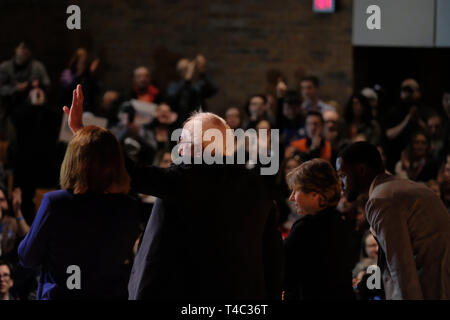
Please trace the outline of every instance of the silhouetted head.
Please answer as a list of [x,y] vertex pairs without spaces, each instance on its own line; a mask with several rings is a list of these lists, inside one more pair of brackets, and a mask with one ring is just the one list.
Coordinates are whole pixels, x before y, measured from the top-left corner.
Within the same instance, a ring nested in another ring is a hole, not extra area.
[[368,192],[371,183],[377,175],[384,172],[384,168],[381,156],[376,146],[373,145],[366,142],[356,142],[348,146],[341,150],[336,161],[336,168],[340,179],[342,183],[342,188],[345,196],[347,197],[348,201],[353,201],[357,199],[358,195]]

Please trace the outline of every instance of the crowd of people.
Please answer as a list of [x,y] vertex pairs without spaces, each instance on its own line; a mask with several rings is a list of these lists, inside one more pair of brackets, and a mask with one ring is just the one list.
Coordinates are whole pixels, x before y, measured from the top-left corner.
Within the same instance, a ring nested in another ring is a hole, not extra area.
[[[334,100],[322,101],[320,80],[312,74],[289,86],[280,74],[272,91],[250,95],[245,103],[228,107],[223,115],[210,114],[208,100],[219,90],[208,71],[206,58],[200,54],[193,59],[183,58],[175,65],[179,78],[163,88],[154,83],[148,66],[136,66],[129,89],[122,92],[102,87],[96,73],[101,61],[91,58],[84,48],[77,49],[62,72],[59,84],[51,86],[45,66],[34,57],[29,43],[22,42],[16,47],[13,58],[0,64],[0,299],[115,298],[200,298],[207,297],[232,298],[317,299],[371,299],[437,297],[426,293],[400,295],[392,288],[367,289],[367,268],[385,258],[379,246],[400,248],[387,241],[383,232],[374,237],[381,224],[367,210],[379,204],[371,192],[348,196],[341,178],[343,163],[364,163],[373,173],[368,185],[383,173],[401,181],[415,181],[431,192],[446,211],[450,215],[450,89],[442,94],[442,101],[436,106],[423,105],[419,81],[408,78],[399,84],[398,101],[387,101],[381,87],[367,87],[351,95],[346,106],[341,106]],[[171,165],[171,150],[178,142],[170,140],[173,130],[190,125],[194,118],[219,128],[279,130],[280,168],[277,175],[257,177],[259,164],[249,161],[243,166],[200,168]],[[94,278],[94,271],[81,285],[88,290],[77,293],[61,286],[66,283],[66,266],[79,259],[81,270],[102,270],[102,278]],[[356,159],[347,151],[359,141],[376,147],[381,164],[362,157]],[[64,111],[75,135],[68,143],[59,139]],[[59,190],[46,195],[40,204],[35,196],[39,188]],[[81,125],[91,118],[103,123],[105,128]],[[436,218],[446,226],[448,219],[436,214]],[[48,97],[57,90],[55,106]],[[82,119],[71,110],[84,110]]]

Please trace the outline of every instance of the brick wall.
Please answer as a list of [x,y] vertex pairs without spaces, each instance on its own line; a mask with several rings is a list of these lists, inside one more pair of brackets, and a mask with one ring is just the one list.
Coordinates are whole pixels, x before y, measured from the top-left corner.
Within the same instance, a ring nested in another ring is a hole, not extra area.
[[[196,53],[203,53],[209,61],[209,68],[221,92],[209,102],[210,108],[220,113],[227,107],[233,104],[242,105],[250,94],[267,90],[268,75],[280,72],[287,78],[289,87],[296,87],[300,74],[313,73],[320,77],[323,84],[323,97],[344,104],[351,92],[353,84],[352,75],[353,66],[351,38],[352,0],[339,0],[336,14],[319,14],[312,13],[312,0],[208,0],[130,0],[126,1],[96,0],[52,0],[2,0],[1,20],[3,26],[0,31],[0,56],[2,60],[10,57],[14,46],[20,38],[33,36],[36,40],[36,56],[46,64],[54,82],[58,79],[59,74],[66,65],[70,55],[76,47],[84,45],[101,58],[100,79],[103,88],[126,89],[129,85],[133,68],[139,65],[148,65],[153,71],[153,79],[162,86],[174,77],[174,64],[180,56],[194,57]],[[66,9],[69,4],[79,4],[82,12],[82,31],[70,31],[66,29]]]

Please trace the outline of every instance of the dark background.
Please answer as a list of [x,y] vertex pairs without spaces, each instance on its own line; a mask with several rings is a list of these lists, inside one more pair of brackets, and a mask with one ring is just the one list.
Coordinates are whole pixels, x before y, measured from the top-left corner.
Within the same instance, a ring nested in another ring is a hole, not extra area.
[[[449,87],[450,61],[450,49],[396,48],[353,47],[351,43],[352,17],[352,0],[337,0],[337,12],[330,14],[317,14],[312,12],[312,0],[199,0],[70,0],[2,0],[0,6],[0,60],[9,59],[19,41],[23,39],[32,39],[35,45],[34,55],[45,64],[52,80],[52,101],[56,101],[58,81],[62,70],[66,67],[71,56],[79,46],[86,47],[94,57],[100,57],[99,80],[102,89],[126,90],[130,87],[133,68],[145,64],[152,69],[153,82],[164,89],[168,82],[176,77],[174,65],[181,56],[192,58],[198,53],[204,54],[208,60],[208,68],[221,90],[209,103],[211,109],[221,114],[230,105],[242,106],[250,94],[268,91],[273,92],[277,74],[282,73],[292,88],[297,87],[298,79],[307,73],[314,73],[322,79],[324,100],[334,99],[344,107],[353,90],[377,83],[385,86],[388,97],[397,98],[401,79],[411,76],[417,78],[424,89],[424,99],[427,104],[439,104],[443,88]],[[75,3],[81,7],[81,30],[67,30],[66,25],[66,7]]]

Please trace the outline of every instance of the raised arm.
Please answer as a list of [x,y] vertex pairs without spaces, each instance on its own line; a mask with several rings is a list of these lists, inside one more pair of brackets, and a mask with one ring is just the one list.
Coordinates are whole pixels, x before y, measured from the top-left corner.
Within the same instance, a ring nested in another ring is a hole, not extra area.
[[77,88],[73,92],[73,98],[72,105],[70,109],[65,105],[63,108],[64,113],[68,115],[68,124],[73,133],[75,133],[83,127],[82,117],[83,113],[83,105],[84,97],[81,85],[77,85]]
[[50,225],[50,201],[47,195],[45,195],[42,201],[41,205],[32,225],[30,230],[20,244],[18,250],[19,259],[21,264],[26,267],[35,267],[41,265],[47,248],[47,242],[51,232]]

